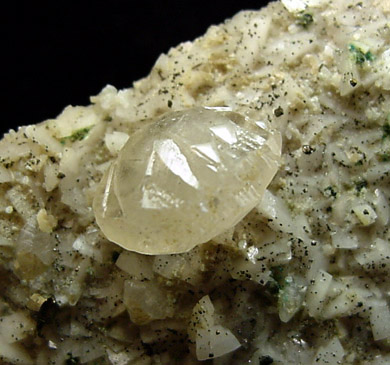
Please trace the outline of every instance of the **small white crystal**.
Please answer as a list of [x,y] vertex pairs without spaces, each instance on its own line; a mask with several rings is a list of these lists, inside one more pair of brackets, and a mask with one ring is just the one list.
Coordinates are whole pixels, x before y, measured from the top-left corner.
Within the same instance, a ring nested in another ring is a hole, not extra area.
[[304,11],[307,5],[305,1],[301,0],[280,0],[289,12],[295,12]]
[[210,108],[195,108],[187,110],[166,114],[154,123],[130,137],[117,158],[103,178],[96,195],[93,206],[97,222],[106,237],[126,249],[146,254],[168,254],[184,252],[215,237],[236,224],[253,208],[259,203],[266,188],[276,173],[281,152],[281,139],[279,133],[265,129],[263,125],[234,112],[217,110]]

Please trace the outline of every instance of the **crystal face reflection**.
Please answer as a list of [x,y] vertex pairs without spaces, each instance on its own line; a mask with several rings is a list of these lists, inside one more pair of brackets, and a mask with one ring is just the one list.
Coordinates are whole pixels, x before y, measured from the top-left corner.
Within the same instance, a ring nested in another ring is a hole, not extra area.
[[153,154],[156,153],[160,158],[162,162],[172,173],[176,175],[189,185],[195,188],[195,189],[199,187],[198,181],[191,170],[186,158],[182,152],[179,147],[174,141],[170,139],[164,140],[158,140],[154,142],[153,147]]
[[232,145],[238,142],[237,141],[236,128],[229,124],[224,124],[226,125],[220,125],[213,127],[209,129],[218,137],[225,142],[231,145]]
[[261,200],[263,193],[277,171],[281,148],[281,139],[279,134],[270,130],[265,122],[260,124],[237,113],[203,108],[195,108],[164,115],[149,126],[131,136],[99,184],[93,205],[96,221],[108,239],[129,250],[147,254],[166,254],[184,252],[215,237],[236,224]]

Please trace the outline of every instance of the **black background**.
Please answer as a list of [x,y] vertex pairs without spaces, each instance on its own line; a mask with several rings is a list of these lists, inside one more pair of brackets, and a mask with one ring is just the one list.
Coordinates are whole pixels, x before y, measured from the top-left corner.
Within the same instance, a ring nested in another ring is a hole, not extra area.
[[31,124],[56,117],[66,105],[88,105],[90,95],[95,95],[108,83],[119,89],[130,87],[134,81],[147,75],[159,55],[181,42],[193,39],[203,34],[211,24],[218,24],[243,9],[258,9],[267,4],[268,0],[206,1],[132,1],[128,0],[102,1],[55,1],[45,2],[35,0],[15,1],[2,10],[1,31],[2,45],[1,120],[0,135],[9,129],[22,125]]

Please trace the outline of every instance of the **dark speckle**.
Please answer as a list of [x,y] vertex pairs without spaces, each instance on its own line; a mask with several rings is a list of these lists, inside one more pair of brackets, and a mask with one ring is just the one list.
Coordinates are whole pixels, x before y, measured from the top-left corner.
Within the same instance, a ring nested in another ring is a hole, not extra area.
[[273,363],[274,362],[273,358],[267,355],[265,356],[263,356],[259,358],[259,365],[268,365]]
[[283,115],[284,113],[284,112],[283,108],[279,106],[279,107],[274,110],[274,115],[277,117],[279,117]]

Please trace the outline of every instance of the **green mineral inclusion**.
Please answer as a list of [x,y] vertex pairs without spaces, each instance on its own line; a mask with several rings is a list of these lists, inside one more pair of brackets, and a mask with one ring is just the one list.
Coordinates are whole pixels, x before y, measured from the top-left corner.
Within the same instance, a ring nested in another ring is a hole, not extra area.
[[365,52],[359,47],[351,43],[351,44],[348,45],[348,48],[356,64],[361,65],[362,65],[367,61],[371,61],[375,60],[373,54],[369,51]]
[[89,132],[92,128],[94,126],[88,126],[90,127],[85,127],[77,130],[70,135],[62,138],[60,139],[60,143],[64,145],[67,141],[69,141],[73,143],[77,141],[81,141],[81,140],[85,139]]

